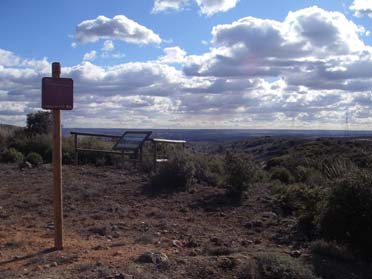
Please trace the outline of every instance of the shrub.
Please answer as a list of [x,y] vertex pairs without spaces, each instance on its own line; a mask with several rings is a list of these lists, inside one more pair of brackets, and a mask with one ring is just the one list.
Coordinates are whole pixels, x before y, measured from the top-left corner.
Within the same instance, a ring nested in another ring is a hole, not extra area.
[[223,183],[224,175],[224,169],[223,160],[218,156],[207,155],[202,153],[194,153],[190,156],[195,168],[195,177],[198,182],[213,186],[218,186]]
[[26,157],[25,160],[32,164],[34,166],[39,166],[43,164],[43,158],[39,154],[35,152],[33,152],[29,153]]
[[320,164],[323,175],[329,179],[333,180],[337,179],[341,179],[353,176],[354,173],[358,171],[358,169],[356,165],[351,161],[344,158],[334,157],[336,158],[328,159],[329,158],[324,159],[322,163]]
[[161,165],[158,171],[151,178],[151,184],[153,188],[157,191],[162,191],[183,190],[187,189],[191,184],[194,176],[195,170],[193,165],[187,157],[185,156],[178,155],[170,161]]
[[228,194],[232,197],[241,200],[243,192],[247,190],[249,186],[255,179],[255,170],[254,166],[251,162],[251,158],[245,158],[242,156],[230,153],[226,153],[224,162],[226,177],[226,183],[228,187]]
[[293,182],[293,178],[289,171],[286,168],[282,167],[276,167],[271,170],[271,179],[274,180],[276,179],[282,182],[283,183],[287,184]]
[[294,214],[297,218],[297,230],[311,239],[317,238],[319,234],[317,224],[319,217],[321,205],[324,203],[325,196],[327,195],[327,188],[318,186],[316,187],[304,184],[298,183],[297,184],[285,185],[281,185],[277,186],[275,198],[277,204],[285,215],[289,215]]
[[3,136],[0,132],[0,152],[4,147],[5,149],[5,143],[6,141],[5,136]]
[[321,215],[319,222],[321,235],[327,240],[334,240],[341,244],[346,244],[357,252],[369,257],[372,257],[372,182],[371,178],[360,176],[357,178],[352,178],[338,182],[331,191]]
[[299,182],[301,182],[306,183],[306,184],[315,186],[324,184],[325,178],[320,171],[312,167],[307,167],[299,165],[294,171],[295,180]]
[[288,155],[282,155],[284,156],[274,157],[267,161],[266,165],[266,169],[268,170],[275,167],[282,167],[286,165],[287,165],[288,161],[290,160],[290,156]]
[[298,215],[308,214],[317,210],[317,206],[321,201],[324,195],[325,189],[318,187],[312,187],[301,183],[297,183],[286,186],[283,186],[278,189],[276,198],[278,203],[282,209],[287,214],[291,214],[295,213]]
[[14,148],[18,150],[24,154],[28,154],[32,152],[35,152],[42,156],[44,162],[51,162],[52,157],[51,144],[51,134],[37,134],[32,136],[28,134],[23,131],[17,131],[13,137],[8,139],[8,146]]
[[337,243],[324,241],[325,240],[316,240],[310,244],[309,249],[310,250],[312,254],[323,256],[339,260],[348,261],[352,261],[354,258],[352,254],[343,246],[338,245]]
[[258,271],[262,278],[269,279],[315,279],[317,278],[309,268],[296,259],[292,258],[289,256],[277,253],[262,253],[257,256],[257,265]]
[[11,149],[6,149],[1,155],[1,161],[7,163],[15,163],[22,162],[24,158],[23,154],[15,149],[13,148],[9,148]]

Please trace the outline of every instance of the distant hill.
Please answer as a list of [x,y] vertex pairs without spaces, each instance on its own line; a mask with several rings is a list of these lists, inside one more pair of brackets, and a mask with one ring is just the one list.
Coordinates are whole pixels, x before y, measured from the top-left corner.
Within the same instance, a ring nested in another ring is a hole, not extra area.
[[63,128],[63,135],[68,136],[72,130],[80,132],[109,134],[120,135],[125,131],[130,130],[150,130],[153,132],[152,136],[160,138],[179,139],[197,142],[221,142],[247,140],[247,139],[264,137],[287,138],[305,138],[310,139],[334,137],[340,138],[347,137],[361,137],[365,138],[372,137],[372,131],[354,131],[332,130],[301,130],[267,129],[139,129],[141,128],[135,129],[120,128],[115,129],[99,128]]

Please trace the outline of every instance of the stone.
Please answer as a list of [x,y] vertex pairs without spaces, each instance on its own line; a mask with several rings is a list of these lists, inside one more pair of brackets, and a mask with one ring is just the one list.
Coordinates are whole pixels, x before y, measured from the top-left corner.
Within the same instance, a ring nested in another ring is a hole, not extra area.
[[295,251],[291,251],[290,254],[291,256],[297,258],[301,256],[302,252],[299,250],[293,250]]
[[184,245],[188,248],[194,248],[199,246],[197,242],[191,239]]
[[254,244],[260,244],[263,242],[259,239],[255,239],[254,242]]
[[262,215],[263,218],[271,218],[275,219],[279,216],[274,212],[264,212]]
[[113,278],[116,279],[134,279],[134,276],[132,275],[127,274],[123,273],[117,273],[119,274],[115,274]]
[[153,262],[152,258],[153,256],[153,252],[146,252],[142,254],[138,257],[138,259],[137,260],[142,263],[151,263]]
[[177,240],[172,240],[172,243],[174,247],[181,248],[183,247],[183,243],[181,241]]
[[241,243],[241,245],[245,247],[250,245],[254,243],[253,242],[252,240],[242,240]]
[[214,237],[209,240],[217,246],[219,246],[223,245],[223,241],[220,239],[216,237]]
[[156,252],[154,253],[153,254],[153,258],[152,256],[153,263],[157,265],[164,266],[169,264],[169,260],[166,254],[160,252]]
[[90,228],[89,231],[90,232],[94,234],[97,234],[101,236],[105,236],[107,233],[106,227],[92,227],[94,228]]
[[51,230],[55,229],[54,228],[54,224],[52,223],[48,223],[46,227],[46,229]]
[[145,263],[152,263],[159,266],[166,266],[169,264],[169,260],[166,254],[165,254],[161,252],[146,252],[144,253],[137,258],[138,262]]
[[121,256],[124,254],[120,251],[117,251],[113,253],[114,258],[115,257],[117,256]]
[[27,161],[19,163],[19,168],[20,170],[27,169],[32,169],[32,164],[30,162]]
[[189,255],[190,257],[194,257],[197,256],[197,252],[195,250],[191,250],[193,251],[190,251]]

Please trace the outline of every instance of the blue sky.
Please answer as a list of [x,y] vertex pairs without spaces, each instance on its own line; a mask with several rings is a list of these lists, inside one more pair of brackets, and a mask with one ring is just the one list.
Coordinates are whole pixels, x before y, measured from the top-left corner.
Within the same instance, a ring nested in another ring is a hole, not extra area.
[[[3,0],[0,4],[0,25],[1,47],[12,51],[24,57],[38,59],[46,57],[51,61],[58,60],[69,66],[79,63],[86,52],[101,48],[102,41],[92,44],[82,45],[74,49],[70,48],[73,39],[68,36],[73,36],[77,25],[84,20],[95,18],[100,15],[111,17],[122,14],[135,21],[155,31],[163,38],[173,42],[166,42],[161,45],[164,47],[174,45],[182,46],[189,53],[200,54],[208,50],[208,46],[202,44],[203,39],[208,42],[211,38],[211,29],[218,24],[229,23],[246,16],[250,16],[280,20],[284,19],[290,10],[296,10],[316,5],[325,9],[343,12],[349,12],[342,5],[348,6],[349,1],[334,0],[330,1],[302,1],[286,0],[282,1],[270,0],[251,1],[247,0],[240,0],[234,9],[208,17],[199,14],[196,3],[191,2],[187,10],[180,12],[169,11],[156,14],[151,13],[154,3],[150,0],[82,0],[47,1],[43,0],[29,1],[21,0]],[[163,53],[161,47],[133,45],[119,42],[116,47],[127,56],[120,61],[144,61],[155,58]],[[97,61],[99,65],[114,64],[119,62],[109,59]]]
[[0,5],[0,122],[24,126],[26,114],[40,109],[40,77],[50,74],[50,62],[61,61],[64,75],[75,79],[75,111],[64,113],[64,125],[71,127],[100,127],[209,128],[308,128],[342,129],[345,115],[349,113],[352,129],[372,129],[368,124],[372,118],[370,114],[372,75],[365,73],[372,68],[372,39],[369,33],[372,28],[372,1],[366,0],[345,1],[243,0],[120,0],[39,1],[3,0]]

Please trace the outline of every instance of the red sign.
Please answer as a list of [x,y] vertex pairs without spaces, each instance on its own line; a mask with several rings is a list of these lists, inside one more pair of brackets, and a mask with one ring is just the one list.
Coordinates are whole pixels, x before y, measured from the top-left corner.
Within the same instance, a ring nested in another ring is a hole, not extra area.
[[70,78],[58,78],[44,77],[42,80],[42,108],[46,109],[69,110],[73,110],[73,80]]

